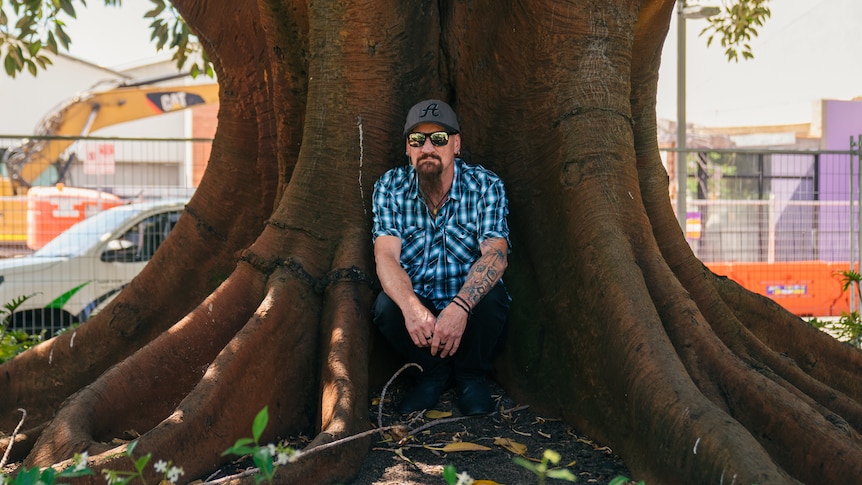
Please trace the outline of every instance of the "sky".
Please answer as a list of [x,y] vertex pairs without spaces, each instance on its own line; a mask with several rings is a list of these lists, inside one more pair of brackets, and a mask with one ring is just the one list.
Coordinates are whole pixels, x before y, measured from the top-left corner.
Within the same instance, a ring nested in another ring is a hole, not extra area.
[[[754,59],[737,63],[726,59],[723,50],[717,42],[707,48],[706,37],[697,36],[707,24],[706,20],[686,20],[686,110],[688,122],[708,127],[743,126],[801,123],[812,121],[814,104],[821,99],[851,99],[862,95],[862,32],[859,28],[862,20],[862,3],[857,0],[771,0],[770,5],[772,15],[751,42]],[[659,82],[657,111],[659,119],[676,120],[677,100],[677,21],[675,13],[663,52]],[[702,0],[699,5],[721,5],[720,0]]]
[[[727,60],[721,47],[716,43],[707,48],[705,38],[698,35],[707,24],[705,20],[686,20],[686,110],[688,123],[709,127],[770,125],[811,122],[814,115],[814,106],[821,99],[850,99],[862,96],[862,5],[859,0],[771,0],[772,16],[751,43],[755,60],[733,62]],[[147,0],[127,0],[120,9],[107,7],[96,0],[92,0],[87,8],[79,8],[78,19],[68,22],[73,42],[70,54],[106,67],[115,67],[157,55],[154,44],[149,40],[149,20],[142,18],[151,5]],[[674,14],[664,48],[658,88],[657,113],[659,119],[677,120],[677,55],[676,14]],[[702,5],[721,5],[723,0],[701,0]]]
[[163,54],[168,51],[157,52],[154,42],[150,40],[151,33],[149,26],[151,19],[144,18],[144,14],[152,8],[152,4],[147,0],[126,0],[121,7],[108,7],[100,0],[90,0],[86,8],[76,3],[77,18],[67,20],[67,31],[72,39],[68,54],[105,67],[114,67]]

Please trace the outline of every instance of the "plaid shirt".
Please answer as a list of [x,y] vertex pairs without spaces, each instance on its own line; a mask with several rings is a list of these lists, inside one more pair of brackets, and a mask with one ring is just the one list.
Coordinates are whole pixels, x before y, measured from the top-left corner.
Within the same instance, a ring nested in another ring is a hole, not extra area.
[[396,167],[388,171],[375,183],[373,199],[374,222],[373,227],[373,239],[385,235],[397,236],[402,242],[400,262],[409,276],[416,294],[431,299],[439,310],[444,308],[463,286],[470,268],[481,255],[479,243],[490,238],[504,238],[511,247],[507,222],[508,206],[502,181],[492,172],[479,166],[468,165],[462,160],[456,158],[453,184],[447,200],[436,217],[432,216],[419,193],[417,175],[412,165]]

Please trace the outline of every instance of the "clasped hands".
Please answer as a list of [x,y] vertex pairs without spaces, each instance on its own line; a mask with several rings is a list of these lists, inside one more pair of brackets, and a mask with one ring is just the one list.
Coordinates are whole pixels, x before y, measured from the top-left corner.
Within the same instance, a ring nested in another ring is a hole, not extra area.
[[407,330],[414,344],[418,347],[430,347],[432,355],[440,354],[441,359],[452,355],[457,351],[467,324],[468,314],[457,306],[451,303],[436,317],[422,305],[411,318],[405,315],[405,322]]

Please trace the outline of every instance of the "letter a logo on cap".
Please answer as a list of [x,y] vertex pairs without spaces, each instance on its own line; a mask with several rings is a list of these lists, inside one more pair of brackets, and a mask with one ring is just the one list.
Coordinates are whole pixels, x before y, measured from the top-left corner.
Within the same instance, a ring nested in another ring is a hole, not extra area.
[[421,118],[427,117],[430,110],[432,116],[436,117],[440,115],[439,113],[439,109],[437,103],[430,103],[429,105],[422,110]]
[[404,131],[405,136],[416,126],[421,123],[434,123],[443,126],[452,134],[461,132],[458,122],[457,117],[451,107],[444,101],[436,99],[426,99],[412,106],[408,113],[405,124]]

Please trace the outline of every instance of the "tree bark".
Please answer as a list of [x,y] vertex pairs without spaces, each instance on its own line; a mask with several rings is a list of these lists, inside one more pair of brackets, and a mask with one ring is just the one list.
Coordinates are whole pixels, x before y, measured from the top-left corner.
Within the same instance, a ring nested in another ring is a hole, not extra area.
[[[369,368],[384,357],[373,352],[369,309],[376,290],[370,247],[370,196],[374,180],[402,159],[401,127],[407,108],[420,98],[447,98],[460,115],[465,155],[500,174],[508,188],[513,249],[505,280],[514,298],[507,347],[497,363],[497,378],[515,398],[567,421],[618,451],[637,478],[652,483],[839,483],[862,472],[859,430],[862,425],[862,354],[817,331],[772,302],[710,272],[694,257],[675,219],[656,140],[655,100],[660,53],[673,11],[672,0],[401,1],[179,0],[175,3],[215,61],[221,89],[219,127],[209,168],[187,211],[155,258],[110,307],[71,335],[57,337],[1,366],[0,430],[14,427],[16,407],[25,407],[35,419],[23,444],[28,465],[51,466],[87,449],[94,467],[118,469],[128,466],[111,440],[129,440],[128,429],[141,433],[135,451],[181,463],[189,477],[204,476],[222,462],[221,452],[249,432],[256,412],[268,405],[271,418],[264,440],[312,431],[316,436],[308,449],[368,429]],[[360,439],[278,469],[278,483],[334,483],[347,481],[358,469],[369,443]]]

